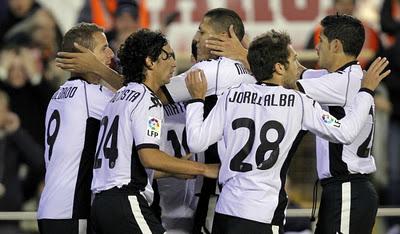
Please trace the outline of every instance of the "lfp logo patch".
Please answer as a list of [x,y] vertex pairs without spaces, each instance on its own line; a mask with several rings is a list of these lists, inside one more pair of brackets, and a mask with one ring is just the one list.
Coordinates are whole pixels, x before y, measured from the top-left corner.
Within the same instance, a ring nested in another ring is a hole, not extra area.
[[161,121],[155,117],[149,117],[147,129],[147,135],[151,137],[156,137],[154,138],[160,139],[161,125]]
[[322,117],[323,122],[328,125],[330,125],[336,127],[340,127],[341,123],[333,116],[329,114],[323,114]]

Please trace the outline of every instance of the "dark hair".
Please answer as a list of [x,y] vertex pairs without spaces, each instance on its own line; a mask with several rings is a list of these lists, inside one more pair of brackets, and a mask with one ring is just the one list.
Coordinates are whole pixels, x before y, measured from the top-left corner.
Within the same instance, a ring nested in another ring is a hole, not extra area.
[[97,32],[101,32],[100,33],[104,32],[104,29],[95,24],[91,23],[80,23],[68,30],[64,36],[62,42],[62,51],[67,52],[78,52],[78,50],[74,47],[73,43],[76,42],[82,46],[91,50],[93,50],[95,46],[93,34]]
[[365,39],[365,31],[363,25],[361,21],[351,16],[347,15],[341,15],[338,14],[326,16],[321,22],[321,26],[323,27],[323,34],[327,37],[329,42],[337,38],[342,43],[344,52],[345,54],[350,55],[357,57],[360,53],[362,49]]
[[261,35],[252,41],[249,48],[247,58],[250,65],[250,68],[257,81],[262,81],[266,80],[271,79],[274,71],[275,71],[274,67],[276,63],[282,63],[286,68],[288,64],[289,52],[288,47],[291,43],[291,40],[288,34],[284,32],[278,32],[274,30],[273,30]]
[[239,39],[241,41],[244,35],[244,26],[242,20],[239,15],[235,12],[231,10],[224,8],[216,8],[208,11],[204,16],[204,18],[206,17],[210,18],[211,23],[212,21],[212,26],[215,31],[220,33],[221,32],[228,32],[229,30],[229,26],[232,25],[234,29],[235,33]]
[[118,17],[122,15],[125,12],[129,13],[136,22],[138,19],[138,6],[136,2],[137,1],[128,0],[130,1],[124,0],[119,0],[118,2],[118,6],[115,12],[115,16]]
[[147,29],[142,29],[132,34],[131,34],[121,46],[119,51],[118,56],[124,77],[124,83],[126,84],[130,82],[142,83],[145,79],[146,64],[145,60],[148,56],[152,61],[156,61],[160,55],[164,46],[168,44],[168,42],[164,35],[160,32],[151,31]]

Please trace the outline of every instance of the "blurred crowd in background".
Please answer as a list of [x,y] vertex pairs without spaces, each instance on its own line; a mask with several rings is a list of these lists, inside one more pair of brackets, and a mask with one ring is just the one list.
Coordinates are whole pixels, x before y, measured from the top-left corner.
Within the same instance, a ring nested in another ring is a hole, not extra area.
[[[59,50],[63,33],[76,23],[83,21],[96,23],[105,28],[110,47],[117,53],[119,47],[130,34],[139,28],[148,27],[153,28],[146,1],[118,0],[44,1],[26,0],[0,0],[0,211],[36,210],[37,200],[43,185],[44,167],[43,153],[44,145],[44,121],[47,105],[54,91],[68,78],[69,74],[56,66],[54,60]],[[374,12],[367,13],[362,18],[367,19],[370,13],[374,25],[370,20],[365,20],[366,41],[359,60],[364,68],[377,56],[386,56],[390,62],[391,75],[379,89],[375,97],[376,111],[376,119],[375,140],[373,150],[378,168],[373,180],[380,195],[381,206],[389,206],[400,207],[400,23],[400,0],[382,0],[375,2]],[[313,137],[309,136],[304,142],[293,162],[289,174],[291,181],[288,191],[289,197],[292,201],[291,207],[311,208],[312,189],[316,175]],[[326,14],[338,12],[352,15],[360,1],[352,0],[332,0]],[[0,221],[0,233],[35,233],[35,227],[21,225],[18,221]],[[400,234],[400,218],[383,219],[376,227],[376,233]],[[178,19],[180,12],[168,12],[157,27],[164,32]],[[319,25],[315,26],[303,48],[305,50],[313,50],[318,42]],[[301,219],[293,221],[292,226],[308,227],[308,219]],[[303,57],[303,63],[309,66],[319,67],[312,58]],[[70,15],[60,23],[60,17],[55,17],[61,11]],[[186,54],[186,61],[190,60],[190,54]],[[188,45],[191,41],[191,37],[187,36]]]

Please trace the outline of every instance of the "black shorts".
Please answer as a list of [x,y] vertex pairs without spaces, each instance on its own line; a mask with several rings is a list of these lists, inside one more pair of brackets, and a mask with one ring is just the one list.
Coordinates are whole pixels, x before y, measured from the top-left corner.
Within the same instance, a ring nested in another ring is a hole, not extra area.
[[228,215],[222,214],[215,212],[212,230],[212,234],[242,234],[246,233],[257,234],[283,234],[283,228],[269,224],[259,222]]
[[60,234],[78,234],[83,233],[92,234],[90,222],[89,223],[87,219],[39,219],[38,222],[39,232],[42,234],[53,234],[55,233]]
[[374,187],[367,177],[363,175],[352,175],[346,179],[338,178],[332,178],[320,181],[323,188],[315,234],[335,234],[339,233],[360,234],[358,233],[367,234],[372,233],[372,231],[375,221],[378,205],[378,196]]
[[121,234],[142,233],[147,233],[160,234],[165,232],[165,231],[160,222],[156,217],[150,208],[145,198],[137,192],[129,192],[124,189],[113,188],[96,194],[93,202],[91,212],[92,228],[96,234],[112,234],[117,233]]

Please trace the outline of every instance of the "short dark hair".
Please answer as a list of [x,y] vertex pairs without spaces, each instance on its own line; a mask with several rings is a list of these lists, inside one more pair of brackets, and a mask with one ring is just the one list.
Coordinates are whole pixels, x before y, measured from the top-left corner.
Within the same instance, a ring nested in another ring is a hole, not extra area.
[[121,46],[119,51],[118,56],[124,77],[124,83],[126,84],[130,82],[142,83],[145,79],[146,63],[145,61],[148,56],[152,61],[156,61],[160,55],[164,46],[168,44],[166,37],[160,32],[151,31],[147,29],[141,29],[131,34]]
[[240,41],[244,36],[244,26],[242,20],[239,15],[235,12],[231,10],[224,8],[216,8],[208,11],[204,16],[204,18],[207,17],[211,19],[213,29],[218,33],[223,32],[229,32],[229,26],[232,24],[235,32]]
[[249,48],[247,57],[250,67],[251,71],[255,77],[257,81],[262,81],[266,80],[271,79],[275,68],[274,68],[276,63],[280,63],[287,67],[289,62],[288,63],[289,53],[288,47],[291,43],[291,40],[289,36],[286,32],[279,32],[272,30],[268,32],[259,36],[251,42]]
[[362,49],[365,39],[365,32],[364,27],[361,21],[356,18],[349,15],[343,15],[338,14],[334,15],[329,15],[321,20],[321,25],[324,31],[324,35],[327,37],[329,42],[337,38],[342,43],[344,52],[345,54],[350,55],[357,57],[360,53]]
[[79,23],[66,32],[63,38],[62,43],[62,51],[67,52],[80,52],[75,48],[73,43],[76,42],[82,46],[91,50],[93,50],[95,46],[93,34],[97,32],[103,33],[104,29],[95,24],[91,23]]

